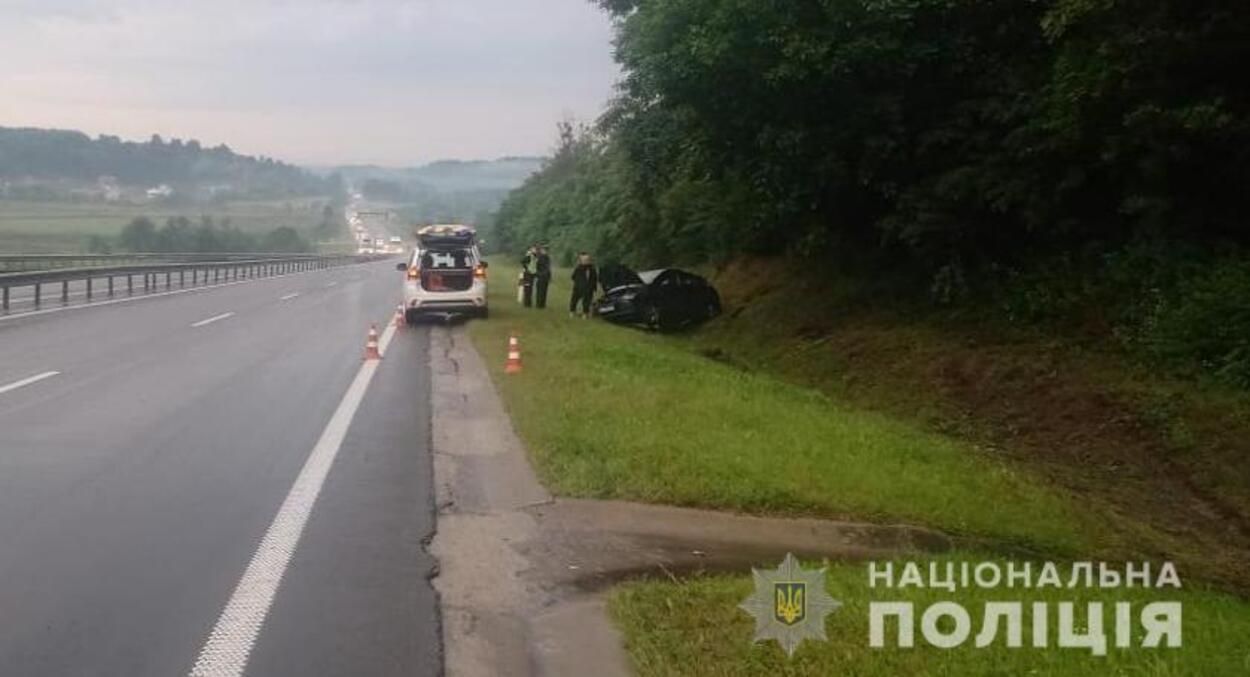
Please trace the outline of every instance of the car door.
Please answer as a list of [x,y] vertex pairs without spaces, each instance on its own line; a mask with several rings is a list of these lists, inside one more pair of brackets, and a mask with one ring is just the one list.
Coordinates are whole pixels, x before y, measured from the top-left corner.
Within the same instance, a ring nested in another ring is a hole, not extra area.
[[691,274],[679,271],[680,309],[680,322],[685,324],[702,318],[704,312],[700,299],[699,278]]
[[674,271],[669,270],[660,274],[650,286],[652,301],[660,313],[662,324],[666,326],[672,326],[680,321],[681,313],[681,290],[679,286],[679,280]]

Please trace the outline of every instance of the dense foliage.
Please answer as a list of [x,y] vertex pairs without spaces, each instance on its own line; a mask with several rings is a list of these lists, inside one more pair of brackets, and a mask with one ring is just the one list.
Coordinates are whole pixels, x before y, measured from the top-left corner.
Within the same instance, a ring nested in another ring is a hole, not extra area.
[[[1187,289],[1188,263],[1236,260],[1250,236],[1239,209],[1250,190],[1250,82],[1243,74],[1250,57],[1250,12],[1240,0],[599,0],[616,19],[616,56],[625,74],[617,97],[594,129],[563,125],[555,158],[501,207],[497,237],[512,246],[547,239],[562,256],[581,247],[637,264],[682,263],[757,253],[785,253],[909,274],[940,300],[956,299],[978,284],[1012,278],[1052,260],[1074,260],[1083,281],[1098,287],[1117,252],[1147,243],[1156,249],[1197,252],[1184,262],[1155,259],[1175,286],[1155,296]],[[1162,324],[1141,311],[1125,335]],[[1232,340],[1213,350],[1227,354],[1246,348]],[[1153,314],[1164,314],[1169,304],[1156,297]]]
[[[165,140],[155,135],[147,142],[128,142],[113,136],[101,136],[95,139],[76,131],[0,128],[0,180],[21,181],[63,181],[89,183],[104,177],[113,177],[120,185],[135,186],[172,185],[184,191],[195,187],[210,186],[221,190],[220,196],[265,198],[304,195],[331,195],[341,190],[339,177],[320,178],[293,166],[269,158],[238,155],[224,145],[204,149],[197,141]],[[49,198],[47,184],[37,182],[30,190],[40,191],[30,197]],[[20,193],[21,185],[11,191]]]

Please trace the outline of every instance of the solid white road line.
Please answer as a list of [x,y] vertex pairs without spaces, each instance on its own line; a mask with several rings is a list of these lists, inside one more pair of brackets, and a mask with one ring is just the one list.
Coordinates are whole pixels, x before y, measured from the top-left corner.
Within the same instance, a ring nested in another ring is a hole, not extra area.
[[282,301],[286,301],[291,300],[300,296],[300,293],[291,293],[283,296],[278,300]]
[[219,315],[202,320],[191,325],[192,328],[199,328],[215,322],[229,318],[236,314],[233,312],[227,312]]
[[[244,673],[251,651],[320,492],[379,362],[371,360],[364,362],[314,447],[220,616],[190,673],[191,677],[239,677]],[[380,351],[384,353],[395,333],[395,326],[388,326],[380,340]]]
[[4,386],[0,386],[0,395],[38,382],[61,374],[57,371],[48,371]]

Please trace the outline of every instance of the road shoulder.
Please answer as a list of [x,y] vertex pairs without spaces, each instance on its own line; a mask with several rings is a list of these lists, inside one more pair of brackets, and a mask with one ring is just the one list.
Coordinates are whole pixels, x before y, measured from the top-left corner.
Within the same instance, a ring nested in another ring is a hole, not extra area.
[[438,523],[430,551],[440,562],[434,585],[440,596],[446,673],[451,677],[557,675],[584,674],[590,665],[599,677],[631,675],[621,633],[607,616],[605,595],[615,583],[640,576],[669,576],[695,571],[736,571],[779,560],[787,551],[805,557],[850,560],[949,550],[955,544],[942,533],[918,527],[796,518],[783,519],[631,502],[553,498],[538,480],[482,359],[461,327],[439,328],[431,332],[432,431]]
[[630,675],[621,637],[608,619],[602,596],[556,585],[554,580],[534,575],[551,564],[536,561],[543,532],[539,517],[527,509],[553,502],[534,474],[479,356],[459,328],[435,328],[431,333],[433,444],[438,525],[430,550],[439,561],[439,574],[434,580],[442,611],[445,670],[450,677],[573,674],[590,664],[601,677]]

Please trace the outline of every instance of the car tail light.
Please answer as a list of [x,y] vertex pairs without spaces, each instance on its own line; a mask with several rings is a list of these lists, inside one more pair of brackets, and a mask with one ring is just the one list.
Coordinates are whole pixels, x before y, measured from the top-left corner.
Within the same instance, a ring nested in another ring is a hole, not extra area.
[[474,274],[476,278],[482,279],[486,279],[487,275],[487,271],[486,266],[479,264],[474,268]]
[[416,280],[420,278],[420,270],[417,266],[412,266],[408,268],[407,275],[408,280]]

